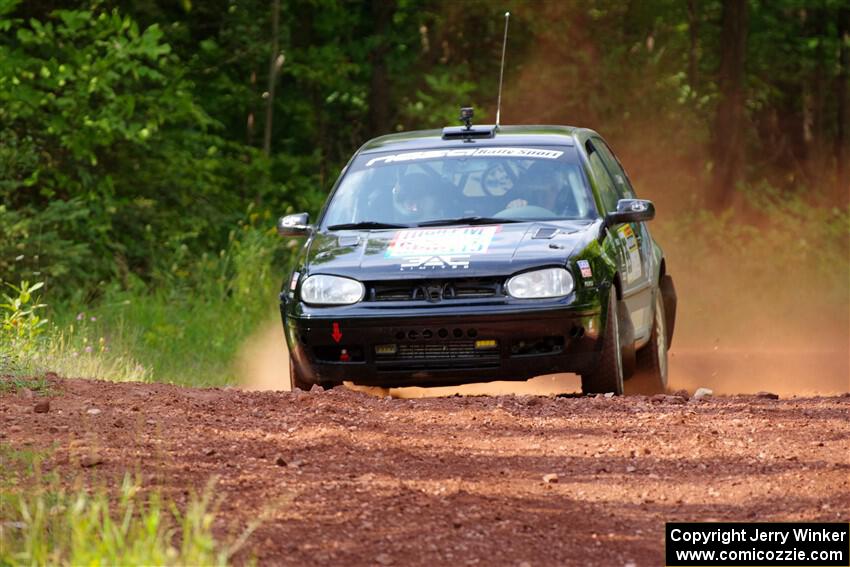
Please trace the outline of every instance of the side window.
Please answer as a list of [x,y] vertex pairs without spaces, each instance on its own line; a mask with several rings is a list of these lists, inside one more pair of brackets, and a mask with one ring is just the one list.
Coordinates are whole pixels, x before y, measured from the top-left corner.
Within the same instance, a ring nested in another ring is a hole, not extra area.
[[604,209],[608,212],[616,210],[617,202],[619,199],[618,191],[615,189],[613,180],[608,170],[604,165],[602,157],[592,142],[589,139],[585,144],[588,156],[590,167],[598,184],[598,188]]
[[622,166],[609,147],[602,139],[594,137],[593,142],[594,148],[599,152],[604,163],[614,181],[617,191],[621,198],[636,198],[635,194],[628,178]]

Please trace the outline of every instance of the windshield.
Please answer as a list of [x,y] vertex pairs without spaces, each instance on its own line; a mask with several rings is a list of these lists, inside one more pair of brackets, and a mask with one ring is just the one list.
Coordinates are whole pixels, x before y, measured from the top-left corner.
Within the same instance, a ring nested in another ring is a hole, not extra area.
[[551,147],[493,147],[374,153],[359,156],[349,167],[328,206],[322,225],[325,229],[363,228],[444,224],[488,221],[501,222],[540,220],[590,220],[596,218],[596,209],[575,149],[570,146]]

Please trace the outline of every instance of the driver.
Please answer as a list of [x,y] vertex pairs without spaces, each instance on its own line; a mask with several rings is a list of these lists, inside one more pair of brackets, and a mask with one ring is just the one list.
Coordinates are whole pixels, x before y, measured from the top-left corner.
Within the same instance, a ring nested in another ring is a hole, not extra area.
[[522,178],[519,192],[521,196],[509,202],[506,209],[530,206],[536,206],[544,208],[553,212],[557,212],[560,189],[560,182],[555,169],[540,164],[530,168]]
[[438,187],[428,175],[424,173],[415,172],[404,175],[396,184],[393,189],[393,199],[396,209],[406,218],[412,220],[427,220],[437,218],[441,212],[441,206],[439,200]]

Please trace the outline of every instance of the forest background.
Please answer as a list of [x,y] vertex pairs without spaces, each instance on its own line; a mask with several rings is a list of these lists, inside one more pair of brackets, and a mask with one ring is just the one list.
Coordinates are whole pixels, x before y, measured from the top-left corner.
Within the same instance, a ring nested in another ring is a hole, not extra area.
[[754,350],[790,345],[838,351],[846,366],[850,326],[849,101],[850,69],[850,3],[846,0],[650,0],[567,2],[264,0],[0,0],[0,278],[4,283],[0,361],[3,372],[32,372],[32,365],[76,376],[167,381],[200,386],[235,383],[234,361],[244,341],[276,315],[277,293],[296,242],[279,240],[273,232],[277,216],[306,210],[314,217],[347,159],[367,139],[387,132],[454,125],[460,105],[475,105],[478,122],[494,120],[505,10],[512,12],[501,122],[574,124],[596,129],[612,143],[642,197],[653,199],[659,212],[651,227],[664,247],[681,296],[677,348],[742,344]]

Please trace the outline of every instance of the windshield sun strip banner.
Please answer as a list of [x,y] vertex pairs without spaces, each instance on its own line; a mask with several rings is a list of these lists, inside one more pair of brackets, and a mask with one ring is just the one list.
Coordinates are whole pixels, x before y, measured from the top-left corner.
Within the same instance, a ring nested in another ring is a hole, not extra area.
[[540,159],[556,159],[563,155],[563,151],[534,148],[510,147],[493,147],[489,148],[432,150],[417,151],[386,155],[373,158],[366,163],[366,168],[375,165],[383,165],[392,163],[444,158],[491,157],[514,157]]

